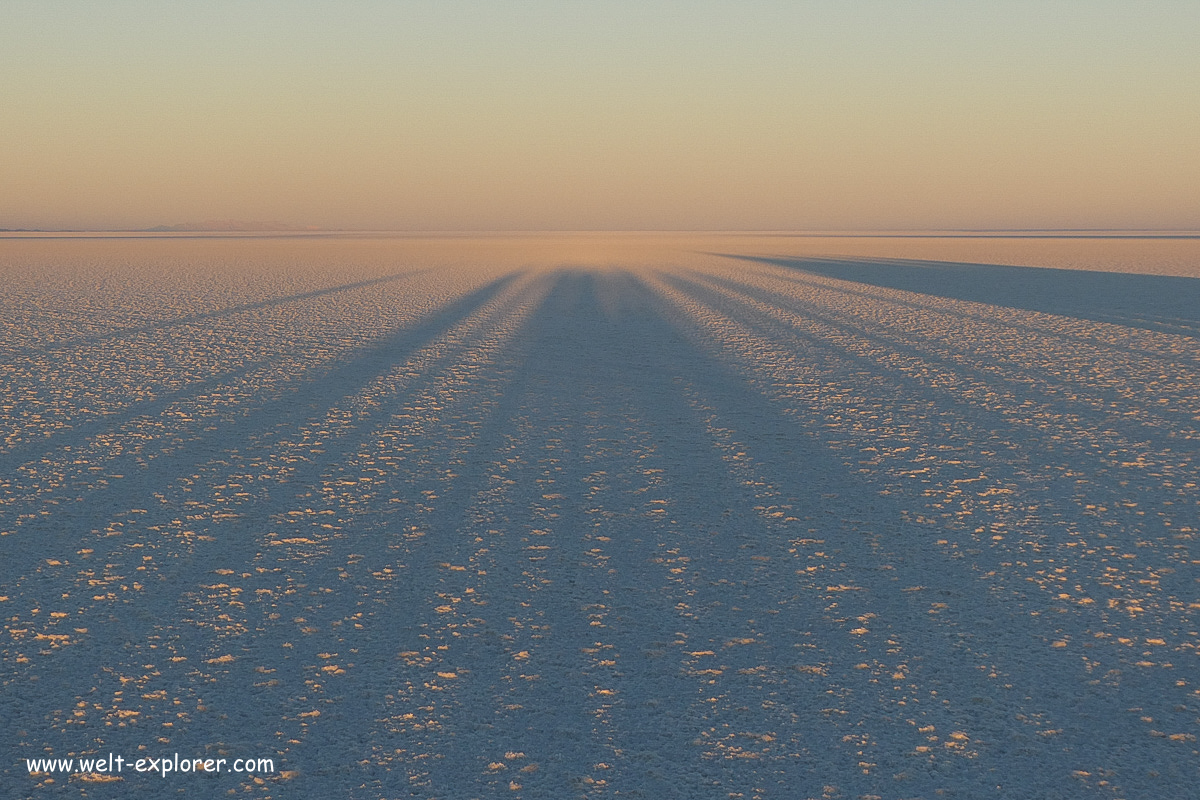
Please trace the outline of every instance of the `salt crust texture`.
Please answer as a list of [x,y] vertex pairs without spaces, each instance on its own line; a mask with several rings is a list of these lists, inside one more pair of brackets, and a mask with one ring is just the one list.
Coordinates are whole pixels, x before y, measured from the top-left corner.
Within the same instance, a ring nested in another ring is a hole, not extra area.
[[[1196,240],[855,239],[697,235],[403,237],[335,236],[0,239],[0,793],[5,797],[148,797],[1186,798],[1200,785],[1199,571],[1200,245]],[[160,777],[26,774],[25,759],[109,754],[275,758],[276,774]]]

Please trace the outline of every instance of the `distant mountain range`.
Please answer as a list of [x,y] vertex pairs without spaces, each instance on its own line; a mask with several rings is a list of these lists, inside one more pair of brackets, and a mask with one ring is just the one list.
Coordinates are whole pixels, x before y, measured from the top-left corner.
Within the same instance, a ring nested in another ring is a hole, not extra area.
[[211,221],[184,223],[136,229],[38,228],[0,228],[0,233],[123,233],[172,232],[303,232],[327,230],[318,226],[305,226],[269,221],[213,220]]
[[302,226],[270,221],[213,220],[202,222],[184,223],[172,225],[161,225],[140,230],[147,232],[223,232],[227,231],[242,232],[287,231],[310,231],[321,230],[316,226]]

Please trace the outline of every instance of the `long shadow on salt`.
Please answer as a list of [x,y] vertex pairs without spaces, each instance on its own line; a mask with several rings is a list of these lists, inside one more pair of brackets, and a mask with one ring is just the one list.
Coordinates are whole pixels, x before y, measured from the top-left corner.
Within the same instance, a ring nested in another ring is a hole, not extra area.
[[[122,538],[95,538],[95,562],[131,562],[155,548],[176,550],[142,592],[91,607],[91,638],[5,675],[21,706],[7,723],[35,733],[27,747],[78,748],[77,729],[47,724],[53,714],[69,714],[77,693],[125,697],[121,709],[145,712],[143,727],[87,729],[106,750],[132,749],[175,710],[125,680],[159,664],[146,689],[159,687],[204,706],[162,732],[162,748],[233,747],[241,755],[275,753],[299,778],[272,786],[285,795],[461,797],[488,796],[931,796],[936,793],[1091,796],[1078,775],[1109,768],[1130,795],[1186,785],[1188,744],[1149,739],[1126,708],[1159,717],[1176,694],[1159,671],[1134,673],[1115,686],[1085,679],[1098,655],[1082,629],[1105,624],[1095,608],[1057,610],[1018,568],[1005,583],[1002,549],[949,522],[907,522],[922,488],[892,494],[882,469],[860,469],[845,449],[849,425],[831,425],[827,407],[778,392],[786,358],[852,393],[849,412],[895,419],[923,447],[960,434],[979,443],[1020,440],[1010,423],[915,382],[900,383],[838,336],[796,331],[745,300],[770,302],[768,294],[722,295],[716,278],[564,268],[512,289],[515,276],[490,284],[324,371],[317,371],[188,440],[135,481],[87,493],[55,513],[78,533],[110,523],[113,513],[158,492],[165,500]],[[190,496],[213,505],[248,466],[298,456],[286,481],[257,483],[260,498],[233,501],[236,518],[188,523],[212,538],[191,548],[157,530],[184,516]],[[0,570],[25,595],[63,591],[37,560],[80,541],[36,520],[21,526],[22,544]],[[998,478],[1031,490],[1017,454],[991,450]],[[396,381],[381,381],[431,342],[448,343]],[[1067,648],[1050,649],[1048,637],[1065,625],[1080,632]],[[869,346],[884,356],[906,346],[881,334]],[[705,328],[708,312],[733,320],[727,329]],[[1060,519],[1033,532],[1050,539],[1063,533]],[[117,455],[112,468],[134,472],[132,460]]]
[[11,355],[57,352],[111,340],[133,337],[144,333],[199,323],[206,323],[240,314],[339,294],[373,286],[404,280],[430,271],[426,269],[411,271],[326,287],[306,292],[290,294],[247,303],[237,304],[209,311],[174,317],[143,325],[124,327],[97,334],[81,336],[39,347],[25,347],[11,351]]
[[[1028,362],[1014,368],[1028,352],[1013,350],[1006,365],[979,355],[973,363],[948,358],[931,347],[912,344],[897,330],[876,331],[861,323],[808,306],[797,309],[782,302],[765,289],[715,276],[698,276],[690,278],[672,277],[669,281],[777,340],[855,371],[855,380],[887,380],[902,397],[920,399],[963,420],[975,428],[977,435],[1013,443],[1046,435],[1035,427],[1049,415],[1059,420],[1060,433],[1071,432],[1093,439],[1103,430],[1105,445],[1125,451],[1152,446],[1166,450],[1179,445],[1181,439],[1197,437],[1194,413],[1185,408],[1171,409],[1151,403],[1162,394],[1149,391],[1140,416],[1132,419],[1128,413],[1134,405],[1127,387],[1124,392],[1088,388],[1088,397],[1064,397],[1063,384],[1087,378],[1038,368]],[[862,351],[853,351],[835,343],[833,338],[798,329],[738,301],[750,299],[774,308],[788,308],[806,319],[858,340]],[[1091,451],[1076,452],[1071,465],[1085,472],[1102,473],[1108,464]],[[987,402],[968,396],[967,387],[986,393]],[[712,291],[714,285],[734,294],[730,296]],[[899,368],[893,361],[896,355],[904,357]]]
[[[63,515],[72,521],[68,527],[53,519],[35,519],[20,527],[8,540],[0,578],[13,603],[56,595],[62,591],[59,579],[44,571],[46,554],[74,553],[80,542],[79,531],[107,529],[116,510],[147,506],[152,510],[141,523],[138,538],[150,536],[144,529],[154,523],[170,528],[173,517],[182,517],[183,499],[169,507],[146,502],[156,494],[170,495],[180,479],[197,479],[238,459],[239,450],[257,439],[263,445],[288,435],[393,368],[405,355],[434,340],[495,297],[518,276],[513,273],[453,301],[413,326],[388,332],[353,357],[315,375],[302,376],[278,396],[260,398],[260,405],[242,409],[224,424],[200,432],[173,452],[159,457],[149,471],[137,467],[132,456],[118,456],[105,466],[137,476],[106,488],[96,488],[64,502]],[[85,679],[100,696],[123,684],[117,682],[125,660],[144,661],[143,643],[166,639],[189,648],[194,660],[176,669],[164,663],[163,670],[177,675],[178,685],[186,686],[197,658],[218,643],[180,623],[194,613],[185,608],[165,619],[143,609],[152,594],[165,599],[167,608],[187,600],[178,593],[197,590],[200,577],[210,573],[214,558],[247,565],[261,536],[260,520],[253,515],[247,520],[223,523],[215,519],[191,524],[220,544],[192,543],[166,560],[161,578],[112,610],[91,615],[88,644],[65,648],[50,661],[14,666],[13,676],[37,679],[6,724],[40,731],[58,708],[70,708]],[[93,546],[96,561],[116,568],[139,553],[127,549],[126,537],[84,539]],[[115,751],[133,751],[144,742],[138,730],[112,730],[106,738]],[[330,462],[317,458],[292,486],[287,484],[275,491],[288,495],[310,485]],[[228,738],[228,725],[201,717],[195,724],[210,742]],[[53,730],[44,743],[66,753],[77,745],[68,731]],[[254,700],[248,680],[237,687],[250,705]],[[340,448],[330,458],[345,456]]]
[[[157,457],[149,474],[137,464],[136,453],[121,454],[104,464],[107,469],[138,476],[125,484],[93,490],[66,503],[76,520],[74,528],[103,527],[104,518],[114,507],[135,507],[153,493],[171,484],[179,475],[188,475],[228,447],[258,436],[278,437],[351,395],[390,369],[404,355],[433,340],[500,293],[517,275],[508,275],[451,302],[414,326],[390,331],[350,357],[301,376],[248,407],[241,407],[223,424],[185,432],[181,445]],[[55,539],[72,535],[60,526],[33,522],[28,530],[36,530],[40,542],[27,553],[35,562],[43,550],[53,551]],[[55,438],[54,445],[76,446],[87,440],[87,431]],[[20,575],[20,566],[10,560],[4,568]],[[14,462],[5,460],[6,466],[17,466]],[[18,457],[30,455],[22,449]]]
[[[454,655],[443,671],[456,677],[418,687],[402,708],[423,709],[439,723],[419,736],[434,758],[420,777],[434,793],[473,775],[524,784],[532,793],[577,781],[667,796],[770,785],[880,790],[897,785],[921,792],[944,786],[985,786],[1017,760],[1051,771],[1056,744],[1021,736],[1011,714],[1018,706],[1066,724],[1072,745],[1084,736],[1074,702],[1039,681],[1055,664],[1037,653],[1035,638],[976,598],[978,578],[967,566],[926,550],[892,501],[874,499],[878,489],[850,475],[823,443],[746,385],[744,377],[690,345],[667,323],[649,291],[627,276],[564,272],[534,321],[526,372],[509,386],[520,394],[516,419],[493,418],[491,425],[510,427],[513,455],[506,511],[488,494],[486,578],[474,587],[489,604],[472,610],[482,627],[512,642],[499,650],[473,636],[462,641],[427,608],[417,629]],[[946,749],[929,775],[918,751],[931,724],[945,738],[960,734],[970,755]],[[1028,643],[1029,652],[988,654],[970,640],[994,629]],[[888,658],[906,663],[900,691],[878,670]],[[937,620],[927,614],[931,595],[955,607]],[[611,477],[594,498],[584,492],[601,467]],[[526,758],[536,760],[538,771],[516,774]],[[979,672],[996,662],[1004,677]],[[902,591],[922,581],[921,595]]]
[[769,257],[738,254],[718,254],[726,257],[792,269],[837,279],[955,299],[1067,316],[1181,335],[1200,336],[1200,278],[1001,265],[917,260],[850,257],[800,258]]
[[[773,484],[799,491],[790,481],[802,475],[806,483],[816,478],[845,484],[828,510],[849,517],[842,521],[876,539],[879,557],[889,553],[894,577],[906,576],[908,585],[927,583],[926,589],[907,598],[886,582],[875,581],[873,588],[879,602],[877,612],[899,635],[900,643],[915,642],[926,676],[933,674],[941,692],[978,730],[987,731],[976,763],[959,780],[984,779],[987,767],[1010,769],[1006,764],[1040,759],[1046,768],[1055,765],[1054,750],[1065,746],[1073,754],[1066,762],[1116,766],[1126,789],[1137,782],[1142,765],[1155,758],[1164,774],[1174,773],[1170,750],[1141,741],[1135,752],[1126,739],[1136,731],[1127,720],[1111,732],[1097,734],[1093,727],[1099,719],[1115,725],[1120,717],[1111,711],[1117,707],[1144,709],[1147,718],[1168,714],[1186,690],[1171,689],[1174,701],[1167,700],[1161,680],[1139,670],[1123,677],[1119,687],[1103,686],[1087,674],[1097,665],[1096,657],[1113,664],[1113,653],[1080,651],[1082,669],[1068,677],[1064,660],[1049,657],[1048,636],[1056,624],[1083,630],[1115,630],[1103,612],[1080,610],[1055,620],[1050,595],[1027,602],[1023,591],[994,593],[995,600],[1007,600],[993,607],[983,599],[1001,588],[994,576],[1014,573],[1012,565],[1002,563],[1002,554],[976,545],[949,526],[938,532],[953,539],[962,537],[964,550],[941,552],[930,540],[932,529],[902,522],[906,511],[892,499],[880,498],[880,491],[889,488],[882,476],[862,477],[852,474],[852,464],[825,460],[825,469],[788,469],[783,461],[764,473]],[[778,341],[781,348],[827,370],[844,361],[825,378],[869,394],[870,407],[857,410],[878,413],[880,426],[891,416],[882,410],[897,390],[874,381],[855,365],[858,356],[816,341],[797,341],[792,331],[682,279],[664,276],[664,280],[713,304],[720,312],[736,316],[751,330]],[[820,408],[776,405],[781,419],[763,427],[779,435],[799,422],[826,443],[815,452],[836,450],[847,431],[836,431]],[[907,387],[898,397],[927,404],[939,422],[917,442],[936,444],[947,400],[926,388]],[[765,371],[755,376],[753,359],[743,357],[729,375],[744,375],[765,388],[784,378]],[[1065,727],[1053,729],[1057,743],[1030,737],[1032,722],[1017,723],[1021,718],[1042,725],[1052,718]],[[988,426],[972,435],[969,430],[977,422],[972,414],[944,433],[989,441]],[[939,657],[928,648],[940,636],[952,637],[961,659]],[[1069,532],[1061,518],[1029,533],[1054,539]],[[921,621],[933,612],[944,620],[932,628],[943,633],[933,635]],[[754,408],[753,400],[735,404],[729,413],[734,426],[743,408]],[[978,671],[993,664],[998,672],[985,682]],[[972,703],[963,703],[951,693],[968,689]],[[768,464],[774,457],[769,447],[756,456]],[[1065,763],[1045,774],[1067,775]],[[1174,544],[1168,531],[1161,544],[1166,549]],[[1062,674],[1062,680],[1048,680],[1045,675]],[[1132,536],[1122,537],[1128,547],[1133,548]],[[1070,795],[1069,782],[1057,788]],[[1012,441],[1015,437],[1005,434],[996,441]],[[747,446],[746,455],[755,457],[755,451]],[[1012,685],[1001,690],[1002,680]],[[939,592],[949,599],[940,603]]]

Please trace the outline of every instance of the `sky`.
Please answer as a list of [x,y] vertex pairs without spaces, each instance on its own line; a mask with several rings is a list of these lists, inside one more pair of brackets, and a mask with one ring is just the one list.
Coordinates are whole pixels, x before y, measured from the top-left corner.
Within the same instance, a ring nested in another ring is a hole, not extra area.
[[410,230],[810,230],[1048,228],[1199,229],[1200,209],[1200,4],[1194,1],[905,2],[901,0],[806,2],[513,1],[467,2],[70,2],[5,0],[0,28],[0,228],[126,229],[223,219],[272,221],[323,228]]

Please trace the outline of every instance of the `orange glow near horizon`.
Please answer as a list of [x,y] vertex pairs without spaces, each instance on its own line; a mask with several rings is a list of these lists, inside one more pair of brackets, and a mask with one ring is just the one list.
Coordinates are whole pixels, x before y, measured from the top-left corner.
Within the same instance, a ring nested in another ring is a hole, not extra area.
[[217,219],[266,220],[325,228],[425,230],[541,229],[1200,228],[1200,160],[1193,145],[1200,114],[1196,5],[1160,2],[1132,9],[1102,2],[1072,13],[1023,4],[990,11],[925,3],[858,11],[823,5],[611,6],[603,13],[529,1],[497,9],[471,3],[440,11],[368,2],[349,12],[313,4],[166,11],[138,3],[114,3],[99,11],[20,5],[0,36],[1,148],[0,228],[138,228]]

